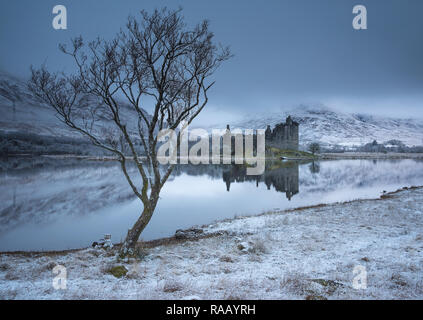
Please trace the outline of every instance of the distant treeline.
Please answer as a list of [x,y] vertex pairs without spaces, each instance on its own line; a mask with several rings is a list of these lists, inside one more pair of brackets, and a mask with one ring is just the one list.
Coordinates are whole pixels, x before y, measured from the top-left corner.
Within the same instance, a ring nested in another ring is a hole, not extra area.
[[337,145],[331,148],[323,148],[323,152],[341,153],[346,151],[365,152],[371,152],[386,153],[390,152],[401,153],[423,153],[423,146],[414,146],[410,147],[405,145],[402,141],[393,139],[383,143],[379,143],[375,140],[369,143],[365,144],[361,146],[346,147]]
[[[22,154],[39,155],[65,155],[69,154],[87,156],[111,156],[112,154],[98,147],[94,146],[88,139],[78,138],[63,137],[40,135],[18,132],[8,132],[0,131],[0,156],[10,156]],[[423,153],[423,146],[406,146],[401,140],[390,140],[383,143],[379,143],[375,140],[361,146],[348,147],[337,145],[330,147],[325,147],[321,146],[321,152],[341,153],[346,152],[377,152],[386,153],[390,152],[405,153]],[[143,153],[140,143],[136,143],[136,147],[141,154]],[[189,146],[191,147],[197,141],[190,141]],[[211,151],[212,144],[210,140],[209,146]]]
[[69,154],[82,155],[101,156],[110,155],[109,153],[99,148],[92,145],[90,141],[80,138],[57,137],[16,132],[6,132],[0,131],[0,154],[3,156],[9,155],[26,154],[38,155],[45,154],[43,155],[54,154]]

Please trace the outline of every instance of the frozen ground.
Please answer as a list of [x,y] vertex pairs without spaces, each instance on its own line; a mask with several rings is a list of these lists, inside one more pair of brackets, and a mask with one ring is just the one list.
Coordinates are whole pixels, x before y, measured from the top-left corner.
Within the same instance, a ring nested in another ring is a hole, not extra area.
[[[113,252],[102,249],[87,249],[64,253],[0,254],[0,297],[6,299],[272,299],[423,299],[423,188],[412,188],[383,196],[376,200],[360,200],[347,203],[298,209],[221,222],[205,227],[204,235],[221,232],[221,235],[180,242],[176,241],[146,249],[146,256],[140,261],[118,262]],[[67,286],[65,290],[55,290],[52,285],[54,275],[53,268],[58,264],[67,267]],[[130,271],[123,277],[118,279],[107,272],[112,266],[124,265]],[[367,288],[353,289],[354,276],[363,275],[367,274]],[[354,268],[360,272],[353,274]]]

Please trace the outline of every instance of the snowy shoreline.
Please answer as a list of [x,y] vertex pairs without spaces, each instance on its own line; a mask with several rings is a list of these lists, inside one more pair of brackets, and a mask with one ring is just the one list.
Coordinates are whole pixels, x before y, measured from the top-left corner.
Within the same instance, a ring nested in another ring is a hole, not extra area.
[[[423,299],[423,187],[412,187],[385,194],[379,199],[363,200],[307,207],[218,222],[202,228],[202,232],[192,239],[168,238],[146,243],[142,260],[117,261],[114,250],[95,249],[91,248],[58,252],[25,253],[0,253],[0,298],[5,299]],[[54,290],[53,281],[57,274],[52,271],[57,264],[66,267],[66,289]],[[368,288],[354,289],[353,285],[358,269],[365,272]],[[111,274],[116,267],[128,273],[119,279]]]
[[327,152],[329,153],[323,153],[319,155],[319,160],[330,160],[353,159],[376,159],[380,160],[385,159],[423,159],[423,153],[402,153],[390,152],[386,153],[374,152],[351,152],[337,153],[333,153]]

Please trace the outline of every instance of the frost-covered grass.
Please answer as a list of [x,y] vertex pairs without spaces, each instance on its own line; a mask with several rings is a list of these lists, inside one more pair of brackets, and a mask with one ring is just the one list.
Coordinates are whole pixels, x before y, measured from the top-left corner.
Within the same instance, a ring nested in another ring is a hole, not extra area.
[[[4,299],[233,299],[423,299],[423,188],[414,188],[400,191],[376,200],[359,200],[346,203],[319,206],[279,212],[215,223],[204,228],[205,234],[223,231],[221,236],[208,237],[193,241],[173,242],[147,249],[147,255],[140,261],[131,260],[117,262],[114,252],[101,249],[86,249],[63,253],[0,254],[0,297]],[[58,264],[67,267],[67,289],[55,290],[52,285],[54,275],[53,268]],[[367,273],[367,289],[353,289],[354,269],[357,265],[364,267]],[[116,279],[109,271],[114,267],[123,265],[128,270],[125,276]]]

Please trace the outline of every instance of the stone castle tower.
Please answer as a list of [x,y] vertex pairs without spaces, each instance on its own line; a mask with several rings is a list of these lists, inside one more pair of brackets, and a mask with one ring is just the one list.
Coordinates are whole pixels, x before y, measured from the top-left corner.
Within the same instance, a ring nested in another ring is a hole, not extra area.
[[299,144],[299,123],[292,120],[291,116],[288,116],[285,123],[277,124],[273,130],[268,125],[265,132],[266,146],[274,147],[280,149],[298,150]]

